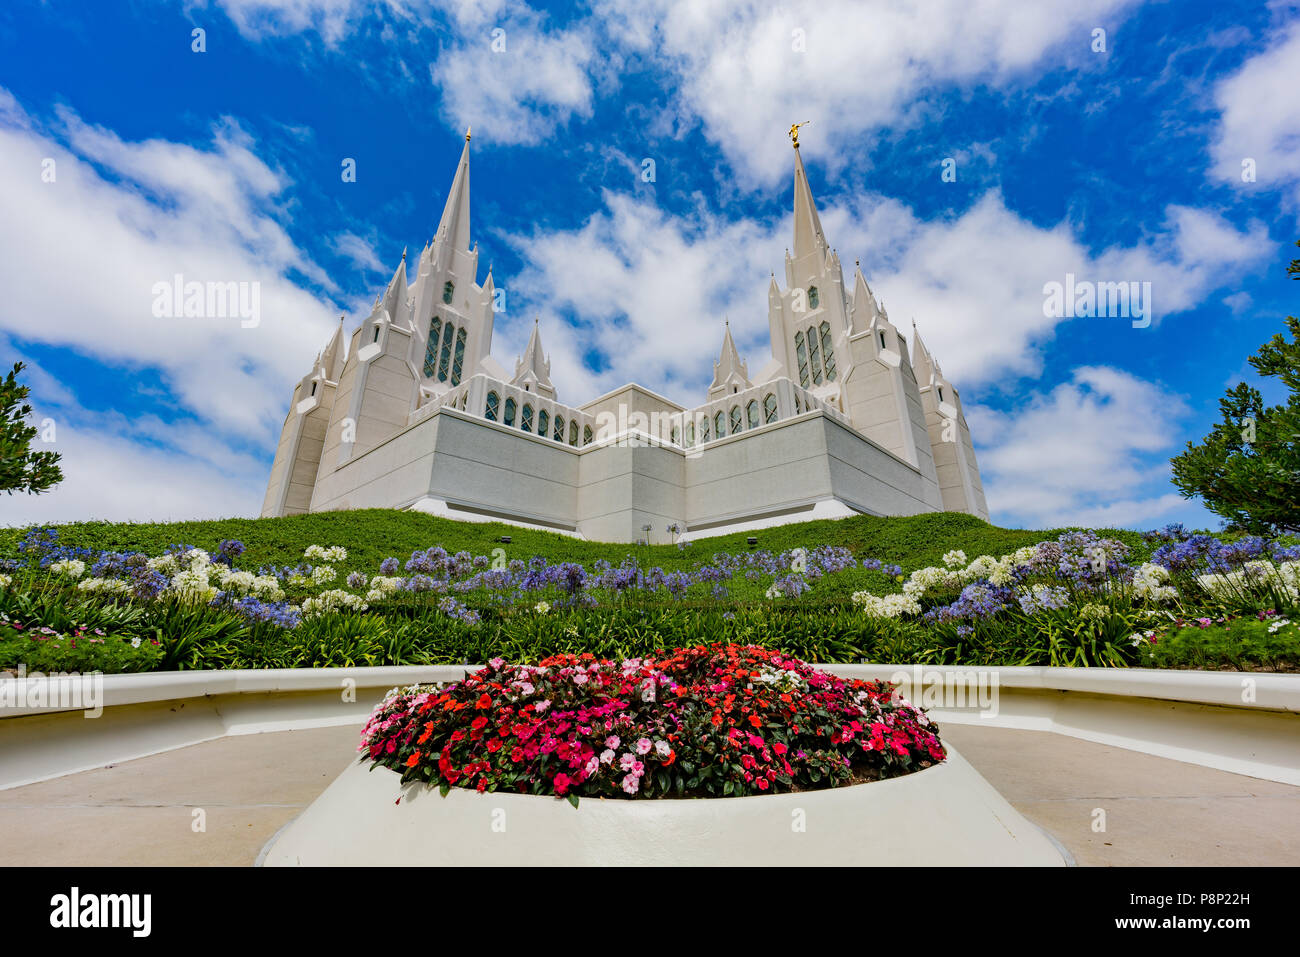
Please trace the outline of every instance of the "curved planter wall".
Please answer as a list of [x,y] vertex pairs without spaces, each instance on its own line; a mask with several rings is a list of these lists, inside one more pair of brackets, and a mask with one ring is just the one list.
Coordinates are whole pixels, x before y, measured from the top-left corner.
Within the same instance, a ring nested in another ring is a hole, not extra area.
[[262,854],[266,866],[549,865],[910,865],[1062,866],[1066,861],[1060,848],[1010,806],[962,757],[950,749],[949,761],[923,771],[890,780],[821,791],[736,798],[647,800],[583,799],[577,809],[557,798],[498,793],[486,795],[453,787],[445,799],[424,785],[401,787],[396,772],[357,763],[349,767],[308,809],[274,837]]
[[[827,665],[822,669],[847,677],[909,681],[905,695],[932,712],[937,721],[1055,732],[1287,784],[1300,784],[1300,675],[1188,672],[1135,669],[1009,668],[926,668],[918,672],[909,666]],[[51,682],[0,679],[0,789],[115,763],[228,735],[331,725],[361,724],[386,691],[397,685],[460,679],[468,669],[461,666],[182,672],[102,676],[97,700],[103,712],[91,719],[80,711],[45,702]],[[948,692],[975,688],[965,702]],[[980,707],[980,686],[986,691],[985,707]]]

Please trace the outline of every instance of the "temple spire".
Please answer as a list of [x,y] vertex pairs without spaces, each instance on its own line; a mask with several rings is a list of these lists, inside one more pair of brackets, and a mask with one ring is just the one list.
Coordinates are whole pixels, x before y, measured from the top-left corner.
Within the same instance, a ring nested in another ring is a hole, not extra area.
[[535,319],[534,327],[524,354],[517,361],[512,384],[551,399],[555,398],[556,393],[550,378],[550,361],[544,355],[540,341],[539,321]]
[[470,195],[469,172],[469,134],[467,129],[466,140],[439,225],[437,235],[439,239],[450,244],[451,248],[468,251],[470,247]]
[[795,154],[794,198],[793,210],[794,214],[794,256],[797,261],[816,252],[824,259],[828,245],[824,235],[803,162],[796,141]]
[[751,387],[746,364],[740,358],[729,328],[729,321],[724,322],[724,336],[719,358],[714,364],[714,378],[708,390],[708,398],[712,400],[722,395],[735,393]]

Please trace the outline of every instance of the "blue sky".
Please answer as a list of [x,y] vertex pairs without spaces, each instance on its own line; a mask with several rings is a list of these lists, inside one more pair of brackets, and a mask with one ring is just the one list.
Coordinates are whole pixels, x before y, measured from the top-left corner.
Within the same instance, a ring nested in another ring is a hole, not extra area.
[[[791,121],[812,120],[800,140],[828,238],[849,269],[855,259],[904,331],[912,319],[963,395],[995,523],[1016,526],[1218,524],[1169,485],[1168,458],[1211,426],[1223,389],[1252,373],[1245,360],[1297,307],[1283,270],[1300,229],[1300,10],[1295,3],[1136,2],[1132,0],[743,3],[726,0],[609,0],[551,7],[500,0],[223,0],[105,4],[9,0],[0,16],[0,357],[27,361],[38,421],[51,420],[68,479],[52,494],[4,500],[0,522],[256,515],[290,391],[344,313],[350,328],[362,319],[408,245],[416,252],[434,232],[467,124],[472,124],[472,221],[483,264],[507,293],[493,352],[509,366],[537,315],[562,401],[578,403],[631,379],[688,403],[704,395],[726,316],[752,369],[767,358],[766,281],[790,243]],[[262,322],[154,318],[151,287],[177,274],[260,283]],[[1121,318],[1052,319],[1043,314],[1043,286],[1070,273],[1088,280],[1151,282],[1155,321],[1142,329]],[[341,179],[343,159],[356,160],[356,183]],[[956,182],[941,179],[946,158],[956,161]],[[655,161],[655,182],[641,180],[644,159]],[[206,52],[193,51],[193,29],[203,29]]]

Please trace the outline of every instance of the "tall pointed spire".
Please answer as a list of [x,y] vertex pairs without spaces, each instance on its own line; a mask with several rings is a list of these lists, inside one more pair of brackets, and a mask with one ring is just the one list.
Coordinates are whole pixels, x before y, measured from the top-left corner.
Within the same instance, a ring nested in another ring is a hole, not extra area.
[[796,144],[795,151],[794,203],[794,258],[800,259],[815,252],[825,255],[827,244],[822,228],[799,149]]
[[345,355],[345,339],[343,330],[344,316],[341,315],[339,325],[318,359],[318,366],[323,368],[326,379],[330,381],[338,381],[343,367]]
[[747,364],[741,360],[730,331],[728,320],[724,326],[724,336],[719,358],[714,364],[714,378],[708,390],[708,396],[710,400],[726,394],[742,391],[751,387],[751,382],[748,376]]
[[555,399],[555,390],[549,376],[550,362],[544,355],[540,341],[539,323],[537,318],[524,354],[517,361],[512,384],[551,399]]
[[438,228],[437,237],[445,243],[449,243],[451,248],[468,251],[470,247],[470,196],[469,173],[469,135],[467,130],[465,143]]

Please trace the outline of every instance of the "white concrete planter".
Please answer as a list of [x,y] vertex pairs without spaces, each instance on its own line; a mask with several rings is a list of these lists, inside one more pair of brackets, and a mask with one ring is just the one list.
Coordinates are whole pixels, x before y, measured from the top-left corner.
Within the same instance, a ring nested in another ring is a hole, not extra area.
[[451,789],[446,798],[424,785],[401,786],[397,772],[360,763],[350,766],[306,811],[275,836],[262,853],[265,866],[446,866],[555,865],[664,866],[735,865],[842,865],[909,866],[946,865],[1060,866],[1068,862],[1061,848],[1015,810],[950,746],[947,762],[903,777],[860,785],[801,793],[713,799],[583,799],[577,809],[557,798]]
[[[913,681],[916,689],[903,691],[916,704],[930,708],[939,725],[959,723],[1057,733],[1268,780],[1300,786],[1300,675],[1118,669],[1018,667],[973,668],[878,665],[816,665],[819,669],[845,677]],[[81,711],[49,704],[25,705],[26,689],[10,678],[11,702],[0,692],[0,790],[231,735],[348,724],[360,727],[386,690],[395,686],[461,679],[469,668],[462,666],[362,668],[174,672],[99,676],[98,716],[88,721]],[[932,678],[946,687],[994,686],[991,708],[928,700],[926,688]]]

